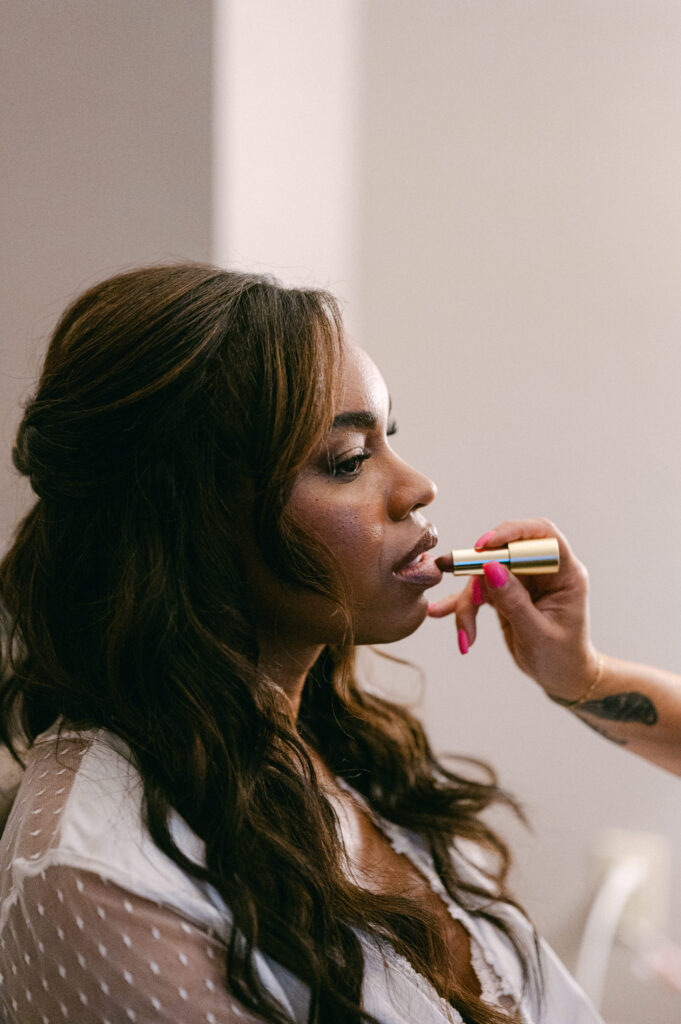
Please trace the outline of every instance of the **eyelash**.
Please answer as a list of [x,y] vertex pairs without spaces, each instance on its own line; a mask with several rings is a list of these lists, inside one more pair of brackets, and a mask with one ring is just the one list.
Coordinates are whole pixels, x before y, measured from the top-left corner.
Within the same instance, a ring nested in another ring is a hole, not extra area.
[[[346,459],[341,458],[338,462],[331,457],[329,460],[329,467],[332,476],[351,478],[358,476],[364,463],[372,457],[372,453],[364,449],[362,451]],[[395,421],[391,421],[388,425],[386,432],[387,437],[394,436],[397,432],[397,425]]]
[[342,477],[351,478],[358,475],[364,462],[371,458],[371,453],[364,450],[363,451],[349,458],[337,461],[332,458],[330,460],[330,467],[331,475],[335,477],[344,476]]

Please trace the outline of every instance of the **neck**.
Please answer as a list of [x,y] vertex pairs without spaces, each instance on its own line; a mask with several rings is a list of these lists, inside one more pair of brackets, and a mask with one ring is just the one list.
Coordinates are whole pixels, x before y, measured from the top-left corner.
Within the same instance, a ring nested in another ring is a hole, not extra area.
[[259,645],[260,653],[258,667],[274,684],[284,691],[291,705],[293,722],[297,721],[303,691],[308,674],[323,650],[323,646],[310,646],[293,649],[271,642],[270,638],[261,637]]

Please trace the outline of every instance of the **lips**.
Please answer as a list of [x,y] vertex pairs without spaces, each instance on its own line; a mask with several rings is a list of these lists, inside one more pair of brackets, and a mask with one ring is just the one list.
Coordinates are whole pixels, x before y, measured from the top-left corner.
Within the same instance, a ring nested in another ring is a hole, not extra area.
[[393,569],[393,573],[403,581],[426,587],[433,586],[440,582],[442,573],[433,556],[427,553],[437,544],[438,536],[434,527],[429,527],[423,534],[418,542],[410,551]]

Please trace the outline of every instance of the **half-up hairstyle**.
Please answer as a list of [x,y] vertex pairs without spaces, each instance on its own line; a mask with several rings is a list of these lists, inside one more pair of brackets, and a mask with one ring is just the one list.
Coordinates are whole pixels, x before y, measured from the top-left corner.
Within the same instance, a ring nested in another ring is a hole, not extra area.
[[[444,939],[430,913],[405,897],[372,894],[348,881],[334,811],[322,792],[308,753],[310,743],[383,815],[426,836],[440,877],[451,895],[510,935],[528,978],[530,957],[493,907],[506,901],[507,849],[479,817],[489,804],[506,799],[491,773],[487,782],[474,782],[447,771],[433,756],[421,726],[406,709],[363,692],[355,677],[350,634],[343,648],[327,648],[309,675],[297,724],[293,724],[280,691],[259,671],[257,641],[241,557],[243,532],[248,529],[269,565],[280,577],[332,600],[350,623],[332,554],[287,519],[285,504],[297,472],[330,428],[342,362],[342,325],[337,303],[325,292],[284,288],[272,279],[195,264],[148,267],[116,276],[88,290],[65,312],[50,342],[38,388],[26,407],[13,452],[15,466],[29,478],[38,499],[20,525],[0,568],[1,655],[0,734],[18,758],[18,741],[31,741],[59,718],[78,728],[106,728],[126,741],[143,780],[146,824],[155,843],[189,874],[214,886],[234,916],[225,965],[226,984],[235,997],[272,1024],[291,1024],[288,1016],[259,983],[252,959],[256,947],[284,965],[310,987],[310,1024],[369,1024],[374,1019],[361,1009],[363,958],[359,931],[407,956],[469,1023],[503,1024],[520,1017],[492,1009],[457,983],[448,964]],[[497,856],[489,878],[494,898],[457,876],[447,849],[456,838],[470,839]],[[206,844],[205,868],[185,858],[170,836],[169,813],[174,807]]]

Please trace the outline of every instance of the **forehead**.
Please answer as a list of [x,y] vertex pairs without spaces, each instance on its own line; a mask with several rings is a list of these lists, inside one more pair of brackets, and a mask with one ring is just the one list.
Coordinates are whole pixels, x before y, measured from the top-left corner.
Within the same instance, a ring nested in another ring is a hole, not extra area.
[[337,412],[367,410],[378,412],[385,410],[389,404],[389,397],[386,384],[380,372],[371,358],[361,347],[352,342],[346,342],[344,346],[344,356],[342,382]]

